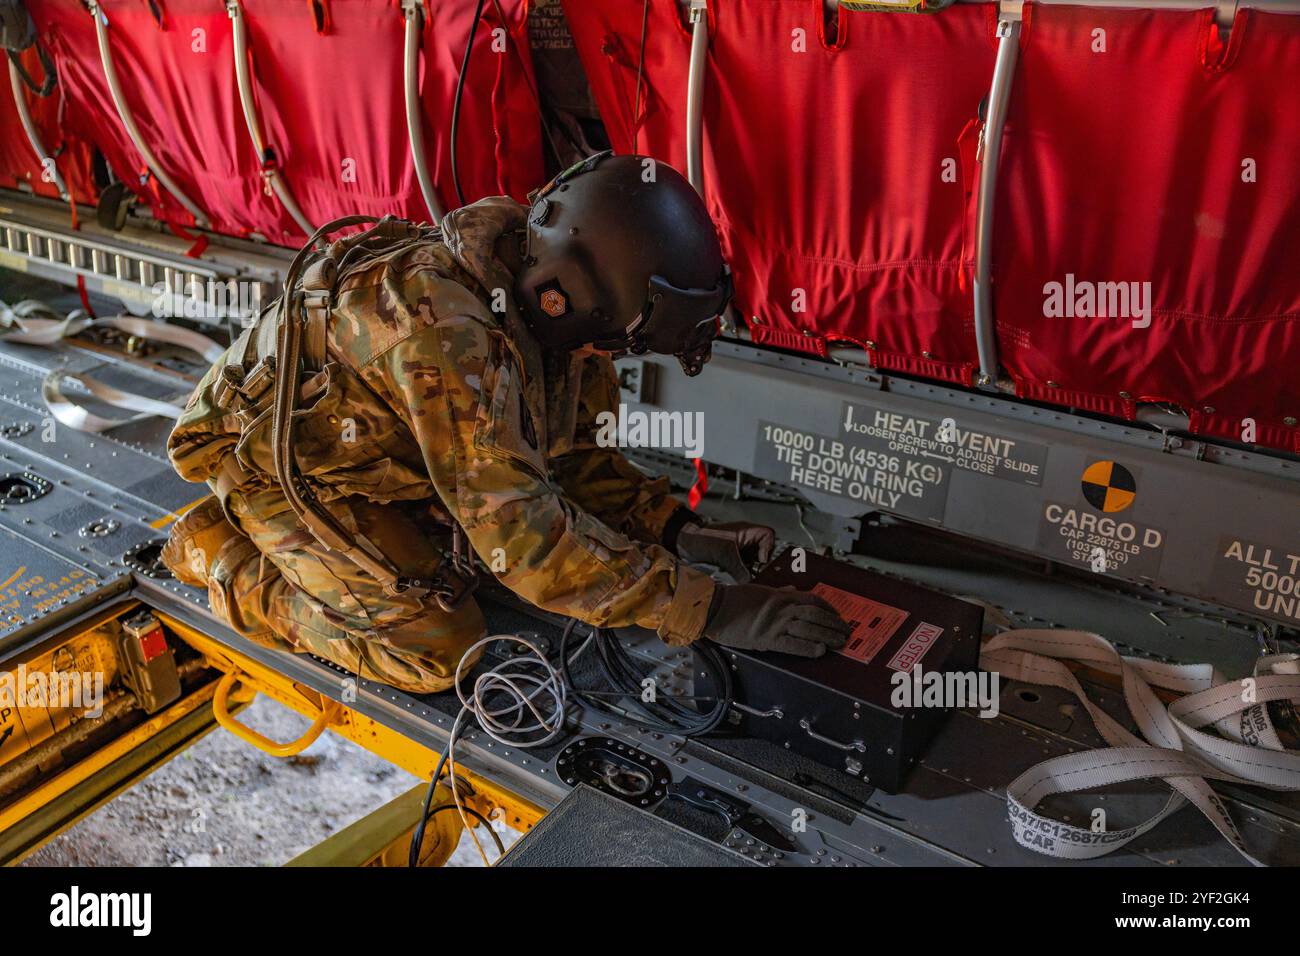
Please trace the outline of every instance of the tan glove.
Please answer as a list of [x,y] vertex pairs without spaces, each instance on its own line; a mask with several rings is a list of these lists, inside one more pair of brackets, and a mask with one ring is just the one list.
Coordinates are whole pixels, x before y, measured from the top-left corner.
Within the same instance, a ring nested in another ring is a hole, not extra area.
[[745,584],[727,586],[719,585],[702,635],[728,647],[758,651],[776,651],[803,657],[820,657],[829,649],[837,649],[843,646],[853,626],[844,621],[830,605],[815,595],[790,588],[779,589],[760,585]]

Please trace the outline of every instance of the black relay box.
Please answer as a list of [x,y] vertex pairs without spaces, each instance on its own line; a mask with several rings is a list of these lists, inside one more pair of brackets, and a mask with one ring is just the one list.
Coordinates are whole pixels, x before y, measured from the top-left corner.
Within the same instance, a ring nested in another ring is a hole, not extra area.
[[950,693],[922,694],[926,682],[934,689],[937,675],[961,675],[961,681],[944,677],[946,689],[978,687],[978,662],[983,609],[971,603],[799,549],[791,549],[772,562],[756,579],[757,583],[815,592],[855,626],[845,648],[812,660],[779,653],[755,653],[723,648],[735,678],[733,714],[741,715],[736,730],[744,736],[770,740],[822,764],[846,772],[889,793],[900,789],[907,772],[956,707]]

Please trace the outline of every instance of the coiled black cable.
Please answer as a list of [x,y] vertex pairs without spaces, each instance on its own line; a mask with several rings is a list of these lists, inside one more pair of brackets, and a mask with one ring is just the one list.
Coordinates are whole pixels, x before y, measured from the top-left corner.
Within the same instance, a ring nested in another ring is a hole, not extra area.
[[[714,696],[655,694],[652,701],[643,700],[644,682],[653,678],[653,672],[639,668],[617,636],[598,628],[592,628],[586,642],[570,654],[570,643],[578,621],[570,618],[563,631],[558,652],[560,676],[563,682],[558,702],[560,716],[564,710],[563,687],[567,689],[589,709],[653,730],[684,737],[700,736],[715,730],[725,719],[732,701],[733,685],[730,669],[720,651],[711,643],[700,641],[690,647],[716,692]],[[429,820],[437,813],[454,805],[431,807],[436,787],[449,761],[465,711],[456,718],[448,743],[430,779],[420,816],[408,848],[408,865],[415,868]],[[610,691],[599,691],[577,687],[570,666],[587,649],[588,643],[594,648],[599,668]],[[555,667],[542,660],[535,663],[554,674]],[[499,836],[489,827],[492,836],[504,853]],[[471,808],[465,808],[466,813],[485,823]],[[712,702],[709,710],[701,710],[698,704]],[[547,721],[554,734],[562,728]],[[624,706],[615,705],[611,700],[623,701]]]
[[[714,696],[655,694],[651,701],[643,700],[644,681],[654,678],[652,672],[639,667],[616,636],[598,628],[592,629],[590,638],[593,643],[600,671],[611,691],[605,692],[581,688],[575,683],[570,666],[569,644],[578,622],[570,619],[564,630],[560,644],[559,665],[566,684],[575,696],[588,708],[654,730],[685,737],[699,736],[715,730],[725,719],[732,700],[733,686],[730,669],[719,650],[710,643],[700,641],[690,647],[710,679],[715,692]],[[711,709],[702,710],[696,705],[712,701]],[[622,700],[622,707],[611,703],[610,699]]]

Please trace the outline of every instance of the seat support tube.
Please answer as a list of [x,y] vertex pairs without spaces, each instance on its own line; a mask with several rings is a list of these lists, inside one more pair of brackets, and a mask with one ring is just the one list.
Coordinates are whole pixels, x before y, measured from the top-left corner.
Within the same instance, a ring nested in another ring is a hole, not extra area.
[[981,133],[980,145],[982,155],[976,217],[976,233],[974,299],[975,333],[980,368],[979,384],[993,387],[999,380],[999,365],[991,287],[992,245],[997,179],[1003,132],[1018,55],[1020,23],[1004,18],[997,25],[998,47],[989,99],[988,114]]
[[97,0],[89,0],[88,7],[94,21],[98,46],[103,69],[110,93],[120,120],[134,146],[150,171],[190,214],[200,228],[209,228],[209,219],[165,171],[145,141],[136,123],[132,112],[126,101],[114,63],[109,39],[107,18]]
[[59,192],[61,198],[67,202],[71,199],[65,182],[58,169],[54,158],[46,152],[35,124],[25,97],[22,79],[17,67],[11,60],[8,64],[10,80],[17,111],[26,136],[31,147],[40,162],[42,175],[47,164],[52,176],[52,180]]
[[412,160],[424,201],[434,224],[440,223],[444,212],[439,202],[428,166],[421,111],[421,99],[419,93],[419,62],[423,21],[423,11],[419,0],[403,0],[402,7],[405,20],[404,51],[404,87],[407,128]]
[[703,193],[702,176],[702,115],[706,60],[709,41],[707,9],[707,0],[690,0],[689,17],[692,24],[692,33],[687,90],[687,128],[686,132],[687,174],[688,181],[699,192]]
[[271,162],[256,103],[251,76],[247,29],[240,0],[227,0],[226,7],[232,26],[235,72],[242,110],[246,126],[268,185],[285,210],[306,235],[311,235],[316,229],[296,201],[279,169]]

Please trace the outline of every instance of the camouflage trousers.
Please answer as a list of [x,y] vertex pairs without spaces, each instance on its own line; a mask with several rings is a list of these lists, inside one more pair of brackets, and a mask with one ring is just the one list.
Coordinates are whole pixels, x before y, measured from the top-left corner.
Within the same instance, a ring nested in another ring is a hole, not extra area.
[[314,541],[290,540],[279,552],[264,553],[252,539],[230,523],[215,496],[194,507],[173,525],[162,558],[180,582],[207,589],[211,611],[239,634],[265,647],[323,657],[350,673],[415,693],[434,693],[451,687],[455,668],[466,648],[486,633],[483,616],[471,599],[451,614],[412,595],[383,595],[376,582],[342,581],[338,572],[313,551]]

